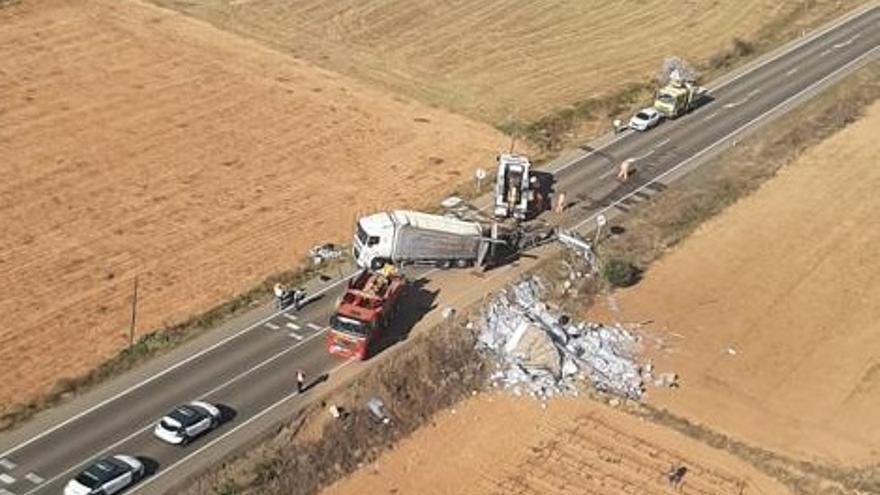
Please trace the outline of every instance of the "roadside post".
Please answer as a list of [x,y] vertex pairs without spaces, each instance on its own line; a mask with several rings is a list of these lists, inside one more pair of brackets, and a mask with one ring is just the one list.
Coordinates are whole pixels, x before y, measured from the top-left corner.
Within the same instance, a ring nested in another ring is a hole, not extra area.
[[475,179],[477,193],[481,193],[481,187],[482,181],[486,179],[487,175],[487,171],[482,168],[477,168],[474,175]]
[[595,233],[593,245],[597,246],[602,228],[607,224],[607,217],[603,214],[599,214],[596,218],[596,223],[597,227]]

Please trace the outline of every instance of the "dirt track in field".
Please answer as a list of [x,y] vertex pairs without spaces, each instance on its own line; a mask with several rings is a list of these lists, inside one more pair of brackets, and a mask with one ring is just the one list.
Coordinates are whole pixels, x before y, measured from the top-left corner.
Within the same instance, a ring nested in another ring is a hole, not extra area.
[[805,26],[840,14],[862,2],[858,0],[814,0],[802,14],[788,15],[803,3],[768,0],[713,1],[623,0],[612,2],[597,0],[460,0],[439,2],[435,0],[305,0],[293,2],[286,0],[152,0],[158,4],[181,10],[229,30],[243,33],[328,68],[387,86],[399,93],[489,122],[530,121],[574,102],[619,91],[629,82],[640,82],[653,76],[666,56],[677,55],[698,63],[729,47],[733,38],[751,39],[764,27],[796,37]]
[[875,217],[880,209],[877,131],[880,127],[880,103],[868,108],[868,115],[812,149],[757,191],[708,223],[648,271],[645,281],[616,297],[624,321],[652,321],[651,328],[666,339],[667,351],[658,355],[659,366],[677,370],[683,379],[680,390],[652,393],[652,401],[680,415],[756,445],[805,458],[848,465],[880,462],[880,424],[876,419],[880,396],[880,227]]
[[665,475],[672,466],[685,466],[687,470],[678,494],[787,494],[785,488],[732,457],[662,428],[586,400],[564,399],[549,402],[545,411],[537,401],[498,395],[483,395],[466,401],[451,411],[445,411],[436,418],[434,424],[418,431],[393,450],[351,476],[324,491],[324,495],[351,495],[363,493],[532,495],[597,494],[663,494],[672,492]]
[[57,378],[83,373],[127,345],[128,306],[134,276],[140,276],[138,331],[142,333],[202,311],[257,283],[269,273],[292,269],[311,245],[323,241],[348,241],[356,212],[433,201],[449,184],[468,180],[477,165],[490,163],[505,140],[492,129],[434,109],[406,102],[186,17],[145,4],[114,0],[23,2],[0,10],[0,199],[0,357],[5,378],[0,385],[0,411],[48,390]]

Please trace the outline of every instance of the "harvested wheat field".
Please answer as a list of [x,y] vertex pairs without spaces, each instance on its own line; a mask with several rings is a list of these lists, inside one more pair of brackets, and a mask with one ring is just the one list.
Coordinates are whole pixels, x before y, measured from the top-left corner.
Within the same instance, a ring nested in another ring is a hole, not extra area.
[[311,245],[323,241],[348,242],[355,213],[369,209],[434,201],[448,185],[467,180],[478,163],[490,163],[505,140],[492,129],[440,111],[408,103],[176,13],[148,5],[118,0],[47,0],[0,8],[0,177],[0,360],[5,378],[0,385],[0,411],[48,390],[57,378],[83,373],[127,345],[128,306],[134,277],[139,276],[139,334],[182,319],[225,300],[275,272],[292,269]]
[[612,494],[662,494],[671,492],[666,475],[672,466],[687,468],[679,494],[787,494],[784,487],[729,455],[652,424],[587,400],[565,399],[550,401],[544,410],[537,400],[485,394],[466,400],[455,409],[441,413],[432,425],[421,429],[370,465],[324,491],[324,495],[354,495],[363,493],[519,495]]
[[641,285],[617,295],[624,321],[653,321],[650,327],[665,338],[668,349],[658,356],[660,367],[679,371],[682,381],[679,390],[651,392],[653,403],[747,442],[801,457],[849,465],[880,462],[880,422],[876,421],[880,403],[880,237],[878,184],[880,180],[878,131],[880,127],[880,104],[873,104],[863,118],[809,151],[754,193],[699,229],[694,235],[650,269]]
[[713,2],[653,0],[628,0],[611,2],[598,0],[460,0],[439,2],[435,0],[298,0],[152,0],[158,4],[178,9],[232,31],[241,32],[328,68],[382,84],[397,92],[495,124],[512,120],[529,121],[573,102],[618,91],[627,83],[643,81],[655,74],[665,56],[678,55],[699,63],[728,48],[733,38],[752,39],[767,27],[775,36],[785,32],[795,36],[808,25],[840,14],[862,2],[858,0],[815,0],[805,10],[800,2],[781,2],[777,0],[722,0]]

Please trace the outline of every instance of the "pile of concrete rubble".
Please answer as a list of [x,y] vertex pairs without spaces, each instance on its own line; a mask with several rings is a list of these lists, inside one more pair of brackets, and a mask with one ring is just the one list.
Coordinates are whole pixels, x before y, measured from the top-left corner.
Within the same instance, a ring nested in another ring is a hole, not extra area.
[[485,308],[480,324],[479,346],[489,353],[499,368],[491,377],[493,384],[509,389],[518,395],[525,393],[544,399],[561,394],[576,394],[578,381],[588,380],[595,389],[630,399],[639,399],[643,394],[646,368],[638,364],[639,337],[620,326],[571,321],[568,317],[553,311],[540,299],[544,289],[538,278],[526,278],[497,295]]

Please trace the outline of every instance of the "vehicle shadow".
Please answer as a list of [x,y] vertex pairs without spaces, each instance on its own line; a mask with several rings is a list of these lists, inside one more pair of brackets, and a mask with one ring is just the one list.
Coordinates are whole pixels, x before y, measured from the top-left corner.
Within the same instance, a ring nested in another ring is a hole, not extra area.
[[319,376],[313,380],[305,384],[301,393],[305,393],[317,386],[328,381],[329,379],[329,373],[324,373]]
[[556,179],[554,175],[548,172],[532,170],[530,173],[536,180],[534,187],[534,200],[530,203],[527,215],[527,220],[531,220],[537,217],[543,213],[552,209],[552,203],[555,192]]
[[409,282],[398,304],[397,312],[391,323],[390,327],[379,340],[368,348],[368,354],[370,358],[399,342],[406,340],[413,327],[424,318],[427,313],[436,308],[436,301],[439,291],[430,291],[425,288],[429,281],[426,277]]
[[234,420],[237,415],[237,411],[233,408],[225,404],[215,403],[214,405],[219,409],[220,413],[220,417],[219,424],[221,425],[225,424]]
[[144,467],[144,471],[143,478],[147,478],[157,473],[159,469],[160,465],[157,461],[149,457],[143,456],[136,456],[136,458]]

